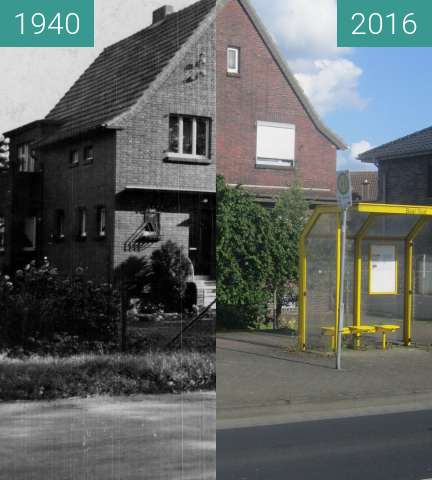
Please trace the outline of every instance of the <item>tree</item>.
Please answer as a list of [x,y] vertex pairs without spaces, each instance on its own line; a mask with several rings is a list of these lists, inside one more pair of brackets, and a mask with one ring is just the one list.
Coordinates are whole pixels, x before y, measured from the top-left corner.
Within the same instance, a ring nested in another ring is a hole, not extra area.
[[0,170],[4,170],[8,168],[10,159],[10,155],[9,150],[10,141],[9,139],[4,137],[4,135],[0,134]]
[[285,193],[278,201],[274,209],[266,209],[259,205],[252,196],[239,188],[232,188],[226,185],[222,177],[218,177],[217,184],[218,199],[217,220],[217,261],[218,283],[218,323],[227,326],[244,326],[255,322],[260,312],[273,297],[274,292],[278,292],[279,305],[289,283],[297,282],[298,274],[298,247],[299,237],[307,217],[308,206],[300,186],[296,185]]
[[272,260],[269,247],[272,234],[271,216],[269,212],[255,202],[252,196],[240,189],[228,187],[220,176],[217,182],[218,201],[217,216],[217,260],[218,282],[218,304],[254,304],[265,303],[268,298],[267,283],[272,270]]
[[280,197],[271,213],[273,228],[272,254],[274,267],[269,285],[272,291],[276,293],[277,303],[277,313],[280,313],[282,299],[288,291],[290,286],[297,285],[298,279],[298,247],[301,233],[307,220],[309,205],[305,198],[300,185],[296,183]]

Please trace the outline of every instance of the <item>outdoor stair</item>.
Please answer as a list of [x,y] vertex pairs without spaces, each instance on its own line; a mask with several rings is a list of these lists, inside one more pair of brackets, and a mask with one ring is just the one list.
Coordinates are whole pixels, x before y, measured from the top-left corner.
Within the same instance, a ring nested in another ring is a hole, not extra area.
[[[208,276],[195,276],[194,280],[197,288],[198,296],[198,307],[206,307],[212,303],[216,298],[216,280]],[[216,308],[216,304],[212,308],[214,311]]]

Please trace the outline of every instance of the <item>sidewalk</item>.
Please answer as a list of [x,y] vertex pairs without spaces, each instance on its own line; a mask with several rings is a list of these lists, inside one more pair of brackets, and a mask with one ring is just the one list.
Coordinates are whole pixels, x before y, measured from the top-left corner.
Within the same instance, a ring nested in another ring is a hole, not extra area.
[[154,396],[127,398],[102,398],[66,400],[55,402],[32,402],[0,404],[0,480],[139,480],[170,480],[174,479],[195,480],[214,480],[216,467],[215,418],[215,393]]
[[343,351],[343,371],[339,372],[334,369],[335,362],[334,357],[307,353],[291,352],[294,339],[282,335],[262,333],[235,332],[217,335],[217,380],[218,428],[275,423],[286,419],[331,418],[344,412],[377,413],[424,408],[432,408],[432,353],[423,350],[398,347],[385,352],[379,350],[357,351]]

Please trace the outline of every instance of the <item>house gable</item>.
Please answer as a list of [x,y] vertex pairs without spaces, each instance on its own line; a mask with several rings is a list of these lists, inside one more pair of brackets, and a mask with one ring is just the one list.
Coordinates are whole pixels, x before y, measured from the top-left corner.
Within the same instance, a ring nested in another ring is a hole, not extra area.
[[[305,188],[326,192],[333,192],[335,187],[336,148],[345,148],[344,144],[324,126],[304,95],[250,4],[244,0],[225,0],[219,3],[217,18],[217,64],[218,172],[224,175],[229,183],[255,186],[267,185],[275,187],[291,185],[296,178],[302,182]],[[257,121],[293,124],[296,128],[295,154],[296,160],[296,169],[258,169],[256,163]],[[235,47],[240,49],[240,75],[227,75],[226,59],[228,47]]]

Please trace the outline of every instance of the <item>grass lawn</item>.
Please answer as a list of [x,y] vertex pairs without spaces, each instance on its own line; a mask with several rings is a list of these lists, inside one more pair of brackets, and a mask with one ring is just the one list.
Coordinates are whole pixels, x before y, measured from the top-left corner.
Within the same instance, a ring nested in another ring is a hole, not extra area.
[[156,352],[139,355],[82,355],[63,358],[53,357],[33,357],[22,359],[11,359],[7,357],[0,357],[0,401],[20,400],[48,400],[75,397],[85,397],[93,395],[122,395],[172,393],[214,389],[216,384],[215,354],[210,353],[186,352]]
[[214,393],[192,393],[194,394],[153,396],[122,398],[104,398],[67,400],[52,402],[0,403],[0,455],[1,461],[0,480],[185,480],[215,480],[216,433],[215,428],[216,405]]

